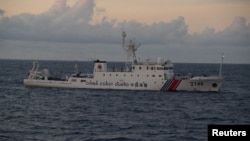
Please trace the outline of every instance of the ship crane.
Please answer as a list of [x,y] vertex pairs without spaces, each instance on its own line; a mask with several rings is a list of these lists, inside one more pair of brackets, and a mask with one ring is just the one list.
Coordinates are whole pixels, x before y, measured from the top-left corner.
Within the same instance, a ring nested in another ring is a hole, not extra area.
[[126,34],[123,30],[122,36],[123,38],[122,46],[124,50],[125,52],[126,50],[127,56],[128,61],[132,56],[133,59],[133,63],[136,64],[138,63],[135,51],[137,51],[137,50],[140,46],[140,44],[136,43],[135,44],[135,40],[130,40],[128,45],[127,46],[125,42]]

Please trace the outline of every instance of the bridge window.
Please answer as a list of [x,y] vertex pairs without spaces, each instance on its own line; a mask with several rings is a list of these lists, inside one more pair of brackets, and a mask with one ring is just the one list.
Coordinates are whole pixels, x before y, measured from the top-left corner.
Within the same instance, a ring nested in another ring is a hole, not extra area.
[[164,70],[172,70],[174,68],[172,67],[164,67]]
[[163,70],[165,68],[161,67],[157,67],[157,70]]

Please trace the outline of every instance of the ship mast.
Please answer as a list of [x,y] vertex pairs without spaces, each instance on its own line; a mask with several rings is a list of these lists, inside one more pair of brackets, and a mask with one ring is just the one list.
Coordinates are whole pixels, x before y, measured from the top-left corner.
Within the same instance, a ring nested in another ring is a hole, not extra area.
[[220,70],[219,75],[221,78],[222,74],[222,68],[224,60],[224,53],[222,53],[221,63],[220,66]]
[[127,46],[125,42],[126,34],[123,30],[122,36],[123,38],[122,44],[123,48],[127,53],[127,59],[129,60],[131,56],[133,59],[133,63],[136,64],[138,63],[136,56],[135,50],[136,52],[137,50],[140,46],[140,44],[136,44],[135,41],[136,40],[130,40],[128,45]]
[[122,42],[122,46],[125,50],[125,42],[126,34],[123,30],[122,37],[123,41]]

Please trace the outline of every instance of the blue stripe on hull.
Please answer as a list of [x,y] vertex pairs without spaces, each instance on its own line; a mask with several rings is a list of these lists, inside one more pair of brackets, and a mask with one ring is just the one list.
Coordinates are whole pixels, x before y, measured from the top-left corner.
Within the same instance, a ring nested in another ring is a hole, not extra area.
[[166,90],[172,82],[174,80],[167,80],[163,86],[162,85],[161,91]]
[[[162,91],[169,90],[171,91],[172,89],[172,91],[177,89],[177,88],[181,82],[181,80],[177,80],[178,82],[175,84],[174,84],[176,80],[173,79],[174,80],[167,80],[164,84],[160,90]],[[172,84],[173,82],[173,88],[170,88]]]

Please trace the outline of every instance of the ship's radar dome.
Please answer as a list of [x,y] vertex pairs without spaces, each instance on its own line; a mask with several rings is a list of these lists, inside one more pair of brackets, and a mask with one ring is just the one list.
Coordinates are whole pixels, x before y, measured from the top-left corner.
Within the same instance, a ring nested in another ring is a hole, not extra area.
[[157,64],[161,65],[162,63],[163,65],[164,61],[161,57],[158,57],[157,60]]

